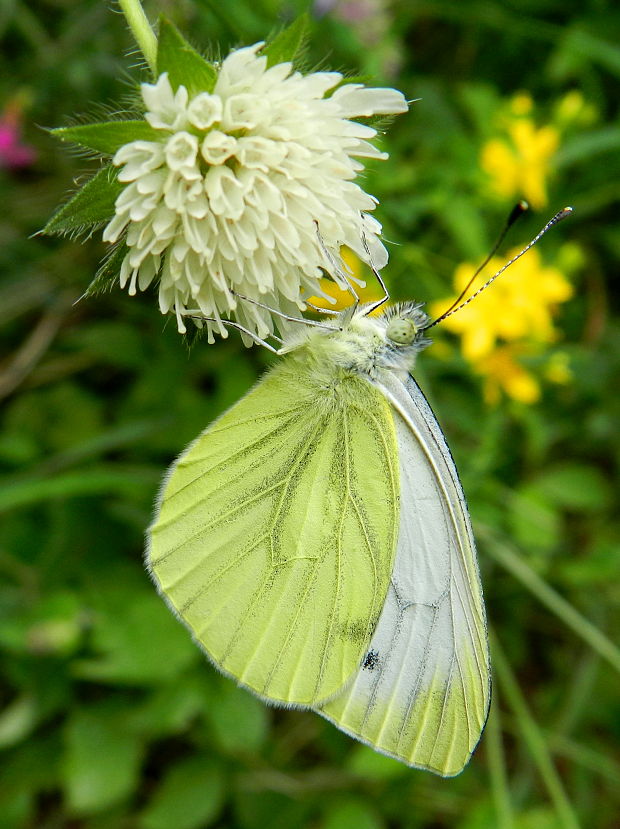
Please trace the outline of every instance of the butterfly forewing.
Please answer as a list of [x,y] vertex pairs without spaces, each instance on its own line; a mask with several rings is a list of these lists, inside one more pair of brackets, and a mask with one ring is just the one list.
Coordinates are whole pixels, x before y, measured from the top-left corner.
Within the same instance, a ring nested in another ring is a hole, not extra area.
[[400,531],[393,574],[383,610],[361,668],[352,683],[342,693],[317,710],[341,728],[398,760],[448,776],[458,773],[467,762],[478,741],[487,716],[490,694],[490,676],[485,617],[472,533],[463,494],[453,462],[440,429],[418,386],[410,378],[405,385],[394,376],[386,376],[378,385],[392,405],[400,460],[401,498]]
[[360,666],[386,597],[395,554],[398,519],[399,472],[394,421],[384,395],[363,378],[351,376],[319,388],[316,377],[293,356],[285,360],[237,404],[211,426],[180,456],[165,482],[150,535],[148,566],[161,592],[217,666],[266,699],[287,704],[315,705],[337,694]]

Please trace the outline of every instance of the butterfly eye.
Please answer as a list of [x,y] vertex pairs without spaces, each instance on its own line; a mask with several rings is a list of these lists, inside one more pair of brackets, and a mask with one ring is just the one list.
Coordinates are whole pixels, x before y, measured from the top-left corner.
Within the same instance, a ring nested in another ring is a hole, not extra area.
[[411,319],[397,318],[393,318],[388,324],[386,331],[386,335],[389,340],[399,345],[411,345],[416,337],[417,331],[417,327]]

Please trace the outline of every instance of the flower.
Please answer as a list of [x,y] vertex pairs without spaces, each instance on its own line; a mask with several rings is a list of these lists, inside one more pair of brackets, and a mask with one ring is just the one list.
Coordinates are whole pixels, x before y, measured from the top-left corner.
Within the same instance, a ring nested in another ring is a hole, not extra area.
[[[557,305],[571,298],[574,289],[558,268],[543,265],[538,250],[532,249],[515,263],[489,289],[482,292],[475,300],[447,318],[442,325],[461,336],[461,352],[475,372],[484,376],[484,396],[487,403],[497,403],[501,390],[514,399],[524,403],[533,403],[540,397],[539,381],[518,362],[518,357],[529,351],[540,350],[540,346],[555,342],[559,334],[553,324],[553,315]],[[466,285],[475,271],[475,265],[464,262],[456,268],[454,278],[455,296],[431,304],[431,314],[438,317],[448,308]],[[547,372],[547,377],[557,383],[570,378],[565,361],[560,360],[554,363],[555,371]],[[488,267],[491,272],[499,270],[504,261],[492,258]],[[507,254],[509,259],[519,253],[517,248]]]
[[533,106],[530,96],[521,92],[512,99],[509,113],[504,124],[501,137],[492,138],[483,145],[481,152],[481,167],[488,174],[491,189],[502,198],[525,198],[533,208],[541,208],[547,204],[546,182],[549,175],[551,160],[559,147],[560,135],[555,126],[548,125],[538,128],[529,116]]
[[153,84],[142,84],[145,118],[158,135],[152,140],[135,140],[121,147],[114,157],[119,181],[126,185],[116,200],[115,215],[104,230],[104,241],[115,242],[125,236],[128,251],[121,266],[121,283],[131,294],[144,289],[159,275],[159,302],[162,313],[174,311],[181,333],[187,314],[206,319],[211,343],[214,331],[226,337],[224,319],[232,317],[262,339],[283,323],[271,313],[273,308],[298,317],[305,297],[321,294],[320,278],[330,263],[325,251],[335,258],[344,243],[366,260],[365,240],[376,268],[386,265],[387,252],[379,240],[381,225],[368,214],[378,202],[355,182],[364,158],[387,159],[370,141],[377,135],[376,129],[352,119],[405,112],[408,106],[402,94],[392,89],[369,89],[358,83],[344,83],[341,73],[316,72],[304,76],[287,63],[269,65],[259,43],[231,52],[219,66],[214,90],[191,95],[182,84],[174,91],[166,72]]
[[536,402],[540,397],[541,392],[539,381],[518,362],[519,349],[514,346],[502,346],[474,363],[474,370],[483,376],[483,394],[485,402],[489,405],[498,405],[502,391],[514,400],[528,405]]
[[21,139],[21,104],[15,99],[6,105],[4,110],[0,115],[0,168],[16,170],[30,166],[36,159],[37,155],[35,149],[23,143]]
[[[570,299],[573,293],[572,287],[560,270],[542,264],[539,252],[534,248],[513,264],[507,272],[494,283],[493,288],[483,292],[471,303],[446,319],[442,325],[461,336],[461,346],[463,354],[468,361],[473,362],[492,353],[498,340],[512,342],[525,340],[546,343],[553,342],[557,337],[552,317],[555,306]],[[454,287],[458,295],[468,282],[476,268],[472,263],[464,263],[455,268]],[[438,317],[457,296],[431,304],[431,313]],[[495,257],[488,263],[489,272],[497,271],[505,262]],[[508,253],[508,260],[516,255],[520,249],[514,249]]]

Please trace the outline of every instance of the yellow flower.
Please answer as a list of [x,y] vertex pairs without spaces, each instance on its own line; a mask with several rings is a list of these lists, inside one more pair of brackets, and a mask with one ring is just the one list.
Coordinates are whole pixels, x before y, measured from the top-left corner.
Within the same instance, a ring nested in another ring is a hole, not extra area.
[[[449,317],[442,325],[461,336],[462,353],[469,362],[477,362],[493,352],[499,339],[508,342],[523,341],[550,343],[556,339],[556,332],[553,325],[552,314],[556,305],[569,299],[573,292],[572,286],[557,268],[543,266],[539,252],[534,248],[520,259],[487,290],[459,312]],[[463,263],[455,270],[454,283],[457,294],[464,288],[475,270],[473,264]],[[454,297],[431,304],[431,314],[438,317],[453,301]],[[504,262],[494,257],[489,264],[489,273],[498,270]],[[516,249],[508,253],[508,258],[517,254]]]
[[538,380],[519,363],[516,358],[520,351],[514,346],[504,346],[497,349],[474,364],[474,370],[483,376],[483,391],[485,402],[489,405],[495,405],[500,401],[502,391],[514,400],[528,405],[536,402],[540,397],[540,386]]
[[[356,254],[348,248],[342,247],[340,254],[349,275],[353,277],[353,284],[361,302],[371,302],[378,299],[383,295],[379,283],[373,275],[367,280],[364,273],[364,265]],[[336,311],[341,310],[351,305],[353,300],[350,293],[338,287],[336,283],[324,277],[320,282],[321,289],[337,301],[333,304],[323,297],[312,297],[307,300],[318,307]],[[360,286],[359,282],[366,283],[364,287]]]
[[[573,293],[572,285],[558,268],[543,265],[538,249],[532,249],[520,259],[487,290],[481,293],[474,301],[445,320],[442,325],[461,337],[461,351],[476,373],[482,376],[485,401],[491,406],[498,403],[502,393],[526,405],[538,401],[541,392],[539,380],[519,362],[519,357],[525,353],[540,350],[540,346],[554,342],[558,336],[552,321],[556,305],[569,299]],[[440,316],[452,303],[469,281],[476,268],[471,264],[463,263],[457,267],[454,277],[455,296],[431,304],[430,311],[432,317]],[[545,377],[552,382],[561,383],[570,382],[571,376],[567,355],[558,351],[548,361],[543,371]],[[489,272],[497,271],[505,262],[495,257],[489,264]],[[508,259],[517,254],[516,249],[508,253]]]
[[481,167],[489,175],[491,189],[502,198],[524,198],[535,208],[544,207],[547,203],[546,181],[549,175],[551,160],[558,148],[560,135],[557,129],[552,126],[537,127],[531,118],[525,117],[530,111],[533,105],[530,96],[525,93],[521,93],[512,99],[508,116],[501,137],[490,139],[481,149]]

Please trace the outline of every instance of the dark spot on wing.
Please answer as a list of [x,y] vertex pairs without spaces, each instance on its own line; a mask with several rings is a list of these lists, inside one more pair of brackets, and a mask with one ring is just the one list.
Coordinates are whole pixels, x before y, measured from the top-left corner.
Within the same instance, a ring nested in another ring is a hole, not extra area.
[[342,638],[350,641],[362,643],[368,635],[368,629],[369,627],[367,619],[345,623],[341,626],[340,633]]
[[366,655],[363,663],[362,668],[372,671],[376,668],[379,662],[379,653],[374,650],[370,650]]
[[355,620],[350,620],[342,623],[339,627],[338,633],[341,638],[362,645],[369,641],[370,636],[374,630],[378,620],[379,614],[375,614],[369,619],[364,618]]

